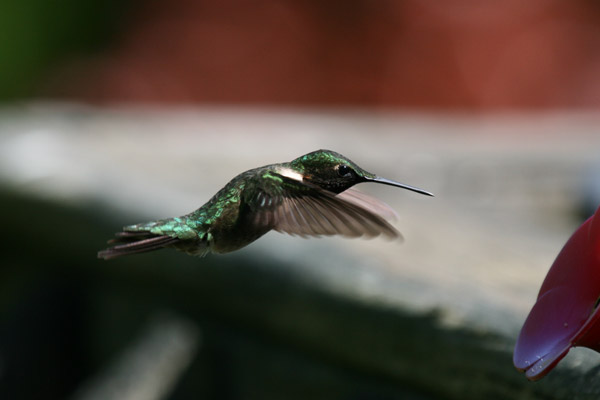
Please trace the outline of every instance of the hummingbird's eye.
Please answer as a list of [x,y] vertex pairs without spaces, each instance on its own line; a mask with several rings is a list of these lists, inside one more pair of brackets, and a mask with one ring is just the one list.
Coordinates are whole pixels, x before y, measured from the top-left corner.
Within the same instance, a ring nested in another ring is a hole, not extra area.
[[353,171],[349,166],[342,164],[340,165],[339,165],[337,169],[338,173],[339,176],[344,177],[351,177],[353,172]]

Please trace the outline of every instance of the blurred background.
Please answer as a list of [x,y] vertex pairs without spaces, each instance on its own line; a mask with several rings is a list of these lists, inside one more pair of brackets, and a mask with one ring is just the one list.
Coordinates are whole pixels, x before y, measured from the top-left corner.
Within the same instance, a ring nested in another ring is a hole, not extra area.
[[[0,243],[0,399],[304,399],[571,398],[600,392],[597,354],[577,349],[542,383],[531,385],[512,366],[512,346],[548,269],[567,238],[600,205],[600,6],[591,0],[473,1],[320,1],[302,0],[148,1],[2,0],[0,4],[0,214],[4,223]],[[96,259],[96,253],[122,225],[189,213],[204,203],[233,176],[252,167],[290,160],[320,147],[338,151],[373,173],[435,192],[435,199],[366,183],[359,188],[396,208],[405,243],[332,238],[304,240],[271,233],[237,253],[198,259],[168,250],[106,262]]]

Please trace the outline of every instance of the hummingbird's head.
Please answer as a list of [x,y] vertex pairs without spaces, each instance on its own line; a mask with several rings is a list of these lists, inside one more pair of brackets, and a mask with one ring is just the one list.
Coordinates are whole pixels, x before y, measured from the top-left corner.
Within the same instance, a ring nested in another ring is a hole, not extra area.
[[432,194],[423,190],[379,177],[361,168],[352,161],[340,154],[329,150],[318,150],[297,158],[290,163],[291,167],[302,175],[302,180],[309,182],[329,191],[336,193],[340,193],[357,184],[363,182],[375,182],[400,187],[420,193],[432,196]]
[[290,163],[291,167],[301,173],[304,181],[309,182],[329,191],[339,193],[349,188],[358,183],[366,181],[369,178],[376,178],[376,176],[362,169],[352,161],[338,153],[328,150],[318,150],[297,158]]

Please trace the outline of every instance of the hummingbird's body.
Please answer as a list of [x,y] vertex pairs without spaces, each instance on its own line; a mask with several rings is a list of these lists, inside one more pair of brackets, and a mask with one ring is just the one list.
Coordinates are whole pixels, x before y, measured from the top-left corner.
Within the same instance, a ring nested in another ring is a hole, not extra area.
[[183,216],[127,226],[109,242],[117,245],[97,253],[100,258],[108,259],[119,256],[170,247],[195,255],[203,255],[208,252],[225,253],[239,249],[254,241],[272,229],[303,237],[338,234],[351,237],[384,235],[390,237],[397,237],[401,234],[384,219],[395,214],[391,208],[378,200],[353,190],[346,190],[357,183],[371,181],[398,186],[429,195],[431,194],[416,188],[383,179],[363,170],[351,161],[337,153],[325,150],[319,150],[300,157],[288,163],[273,164],[243,172],[234,178],[205,204],[194,212]]

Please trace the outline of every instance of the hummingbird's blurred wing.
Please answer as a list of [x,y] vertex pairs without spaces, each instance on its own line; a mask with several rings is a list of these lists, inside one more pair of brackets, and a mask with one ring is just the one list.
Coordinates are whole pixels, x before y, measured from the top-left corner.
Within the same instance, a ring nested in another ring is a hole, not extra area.
[[398,215],[394,209],[384,202],[374,197],[352,188],[351,188],[341,193],[337,194],[337,197],[355,204],[363,208],[365,208],[381,216],[387,220],[398,220]]
[[256,196],[247,204],[252,204],[254,223],[258,226],[268,227],[277,231],[300,236],[342,235],[348,237],[373,237],[381,235],[391,238],[401,238],[401,234],[384,219],[394,212],[385,204],[364,194],[337,195],[311,184],[273,173],[277,180],[264,179],[263,184],[249,195]]

